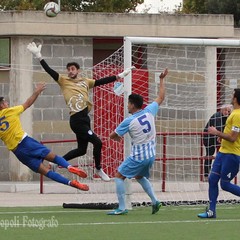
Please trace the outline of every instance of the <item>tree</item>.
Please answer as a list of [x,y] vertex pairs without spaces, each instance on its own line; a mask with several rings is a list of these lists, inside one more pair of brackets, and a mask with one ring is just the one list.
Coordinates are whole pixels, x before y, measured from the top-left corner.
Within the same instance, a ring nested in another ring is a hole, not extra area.
[[202,14],[206,13],[206,4],[208,0],[184,0],[183,2],[182,13],[189,14],[193,13],[198,14]]
[[[142,4],[145,0],[61,0],[61,11],[84,12],[100,12],[121,13],[135,11],[138,4]],[[24,0],[1,0],[0,5],[0,10],[42,10],[45,4],[50,1],[46,0],[28,0],[30,1]]]
[[0,10],[38,10],[43,9],[43,7],[46,1],[30,0],[32,1],[20,0],[1,0],[0,5]]
[[235,26],[240,26],[240,0],[184,0],[183,2],[183,6],[181,12],[181,13],[190,14],[192,13],[197,14],[233,14]]

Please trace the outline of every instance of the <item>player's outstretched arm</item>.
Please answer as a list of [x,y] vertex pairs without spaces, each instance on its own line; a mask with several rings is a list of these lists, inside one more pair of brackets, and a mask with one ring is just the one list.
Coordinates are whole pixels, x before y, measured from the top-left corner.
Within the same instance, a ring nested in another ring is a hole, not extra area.
[[37,98],[46,87],[46,84],[44,83],[39,83],[41,84],[37,84],[35,89],[32,95],[27,99],[25,103],[22,104],[24,108],[24,110],[25,110],[31,106],[35,101]]
[[116,81],[117,77],[116,79],[116,76],[112,76],[103,78],[100,79],[95,81],[94,87],[96,87],[102,85],[103,85]]
[[123,78],[128,75],[131,71],[131,70],[135,68],[133,65],[132,67],[128,68],[122,72],[115,76],[105,77],[107,78],[102,78],[98,80],[95,81],[95,83],[94,87],[95,87],[106,84],[116,81],[118,79]]
[[165,97],[165,86],[164,79],[167,75],[168,73],[168,69],[166,68],[159,76],[160,81],[159,92],[158,97],[153,101],[156,101],[158,104],[159,105],[162,103]]
[[42,57],[41,51],[42,45],[38,45],[38,47],[35,42],[33,42],[28,44],[27,48],[35,57],[39,59],[41,65],[48,74],[56,81],[58,81],[59,75],[60,74],[56,72],[56,71],[49,67],[49,66],[46,62]]

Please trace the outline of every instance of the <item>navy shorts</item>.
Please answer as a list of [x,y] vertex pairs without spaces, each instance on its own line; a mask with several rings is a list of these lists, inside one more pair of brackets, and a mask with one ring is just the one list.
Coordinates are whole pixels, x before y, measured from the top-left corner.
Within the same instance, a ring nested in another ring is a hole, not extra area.
[[212,170],[210,171],[220,174],[221,179],[227,181],[231,181],[237,174],[239,170],[240,156],[233,154],[229,154],[218,152],[215,159],[213,163]]
[[27,166],[32,170],[37,173],[41,163],[42,163],[45,158],[51,151],[50,149],[49,149],[45,146],[34,139],[28,136],[27,135],[13,152],[18,159],[25,165]]

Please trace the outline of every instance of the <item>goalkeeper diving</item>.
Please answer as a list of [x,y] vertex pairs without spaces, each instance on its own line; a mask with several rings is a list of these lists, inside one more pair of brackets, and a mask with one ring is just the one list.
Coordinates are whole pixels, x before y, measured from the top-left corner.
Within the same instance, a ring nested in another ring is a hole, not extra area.
[[69,62],[66,66],[67,76],[60,74],[51,68],[49,66],[43,58],[41,52],[42,45],[37,45],[33,42],[28,44],[27,49],[35,56],[39,59],[40,63],[43,68],[56,82],[60,87],[66,103],[69,108],[70,112],[70,119],[69,123],[72,130],[75,133],[77,141],[77,148],[70,151],[62,157],[68,161],[86,154],[89,142],[93,144],[93,155],[95,163],[96,174],[104,181],[110,181],[109,177],[103,170],[101,164],[102,141],[93,131],[91,128],[90,118],[88,114],[91,111],[92,105],[89,98],[89,90],[95,87],[111,83],[119,79],[127,76],[131,72],[132,68],[127,69],[115,76],[111,76],[103,78],[97,80],[85,78],[77,77],[80,72],[80,65],[76,62]]

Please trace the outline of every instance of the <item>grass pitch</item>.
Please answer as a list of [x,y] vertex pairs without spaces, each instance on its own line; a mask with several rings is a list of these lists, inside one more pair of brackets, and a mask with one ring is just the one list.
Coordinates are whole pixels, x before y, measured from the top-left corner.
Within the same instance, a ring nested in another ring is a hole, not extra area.
[[218,205],[217,219],[198,219],[197,214],[205,210],[205,206],[168,206],[162,207],[156,215],[151,215],[151,207],[137,207],[130,211],[127,215],[113,216],[106,215],[107,210],[69,209],[65,209],[61,207],[27,207],[5,208],[0,208],[0,225],[1,239],[16,240],[37,239],[78,240],[123,240],[170,240],[191,240],[230,239],[232,240],[239,239],[240,209],[240,205]]

